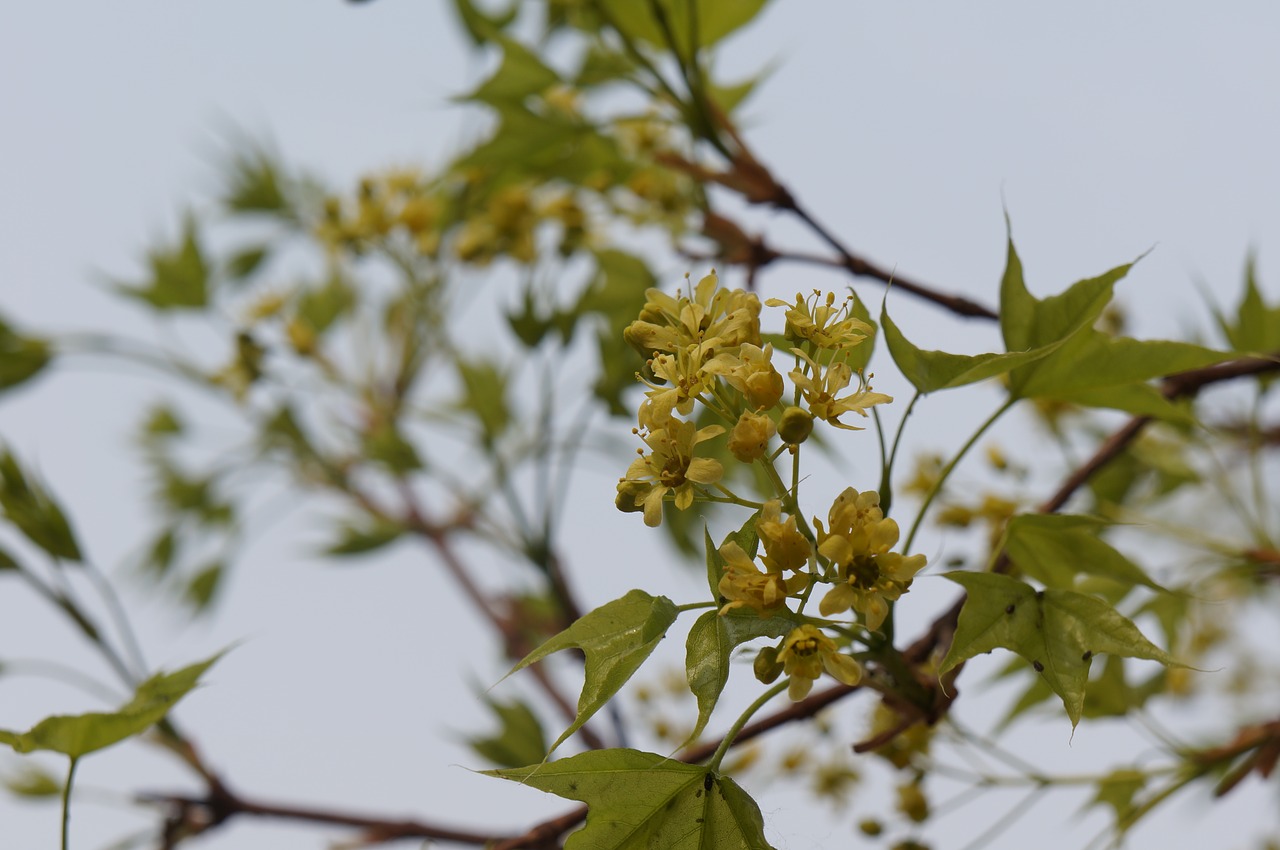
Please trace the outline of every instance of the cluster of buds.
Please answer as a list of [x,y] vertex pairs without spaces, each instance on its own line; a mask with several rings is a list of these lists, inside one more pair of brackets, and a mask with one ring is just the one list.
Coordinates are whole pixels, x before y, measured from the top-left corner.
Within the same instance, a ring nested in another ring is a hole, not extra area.
[[559,233],[558,253],[566,257],[589,243],[589,216],[573,191],[537,191],[523,183],[505,185],[474,200],[468,200],[488,175],[478,172],[463,174],[459,192],[450,197],[441,182],[428,182],[418,172],[399,170],[363,178],[353,199],[327,198],[315,235],[332,249],[361,250],[390,238],[406,239],[418,255],[438,259],[447,231],[450,235],[452,252],[460,261],[483,266],[502,255],[527,264],[538,259],[538,229],[545,224],[556,226]]
[[334,249],[343,248],[359,250],[369,243],[388,238],[396,233],[405,233],[419,253],[433,257],[439,252],[441,229],[441,202],[422,175],[414,170],[393,170],[381,174],[368,176],[361,180],[354,199],[348,201],[332,196],[325,200],[323,215],[316,228],[316,234],[320,241]]
[[[833,296],[797,296],[794,303],[771,300],[766,305],[786,308],[785,335],[796,365],[788,374],[793,390],[786,404],[787,382],[774,365],[774,349],[761,338],[761,301],[752,293],[721,288],[714,271],[678,298],[652,289],[640,317],[625,330],[625,339],[646,357],[650,377],[637,376],[648,388],[635,432],[645,444],[617,486],[617,507],[626,512],[642,512],[647,526],[660,526],[665,502],[683,511],[701,499],[756,507],[754,532],[763,552],[754,556],[732,539],[718,549],[724,572],[717,586],[722,616],[743,608],[763,617],[785,616],[797,624],[777,645],[762,649],[754,669],[759,680],[770,683],[785,673],[791,698],[802,699],[824,672],[849,685],[858,683],[863,671],[857,660],[842,651],[852,632],[838,621],[808,617],[802,612],[816,583],[831,585],[818,606],[823,618],[844,615],[874,632],[886,621],[888,603],[899,598],[925,563],[924,555],[905,556],[892,551],[900,536],[896,522],[882,514],[877,493],[845,489],[830,508],[827,526],[814,518],[815,534],[799,515],[794,486],[787,490],[772,465],[783,452],[796,453],[818,422],[846,430],[859,430],[841,418],[849,414],[865,417],[869,409],[892,399],[871,389],[862,371],[853,367],[853,352],[874,330],[852,313],[852,299],[837,305]],[[762,504],[742,499],[722,484],[724,465],[710,451],[711,441],[728,433],[727,452],[737,463],[766,465],[777,491]],[[725,423],[698,425],[692,416],[700,405]]]

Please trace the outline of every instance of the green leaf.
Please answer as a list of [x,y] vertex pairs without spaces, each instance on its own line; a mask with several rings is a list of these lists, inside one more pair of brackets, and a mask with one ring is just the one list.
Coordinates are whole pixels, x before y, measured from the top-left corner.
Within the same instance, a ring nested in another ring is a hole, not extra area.
[[195,221],[191,215],[185,219],[182,237],[177,245],[152,251],[148,256],[149,279],[135,285],[118,284],[118,292],[145,302],[158,311],[177,309],[198,309],[208,306],[210,269],[198,240]]
[[337,540],[324,550],[324,554],[331,556],[346,556],[363,555],[384,547],[398,539],[404,532],[403,525],[387,522],[378,522],[363,528],[349,525],[341,528]]
[[225,572],[225,565],[220,560],[207,565],[198,571],[187,583],[183,593],[184,599],[198,612],[205,611],[213,601],[219,588]]
[[259,149],[235,156],[231,161],[229,168],[228,185],[223,197],[223,203],[231,212],[246,213],[284,214],[288,212],[289,205],[282,188],[282,181],[275,164],[269,155]]
[[1150,579],[1142,569],[1099,537],[1109,523],[1089,516],[1029,514],[1014,517],[1007,526],[1005,547],[1010,558],[1025,573],[1051,587],[1069,589],[1074,586],[1078,575],[1087,574],[1105,577],[1129,586],[1138,584],[1157,590],[1166,591],[1163,587]]
[[242,250],[234,254],[227,262],[226,271],[228,276],[233,279],[242,281],[250,277],[262,264],[270,254],[271,246],[267,244],[259,244]]
[[1039,592],[1022,581],[994,573],[952,572],[944,576],[965,588],[967,595],[952,643],[939,671],[940,676],[964,661],[997,648],[1010,649],[1032,664],[1062,701],[1073,726],[1079,722],[1092,657],[1104,653],[1158,661],[1169,666],[1178,664],[1170,655],[1149,642],[1133,623],[1100,599],[1073,591],[1050,588]]
[[899,369],[918,391],[925,394],[939,390],[957,387],[1005,374],[1016,368],[1043,358],[1050,354],[1061,342],[1035,348],[1028,351],[966,355],[919,349],[906,338],[887,313],[887,308],[882,306],[881,319],[886,345]]
[[[664,49],[670,49],[660,16],[665,18],[666,26],[674,36],[678,53],[688,58],[692,48],[698,49],[710,46],[753,20],[766,4],[768,0],[655,0],[651,3],[640,0],[601,0],[599,6],[607,21],[629,38],[642,40]],[[656,5],[660,15],[653,14]]]
[[341,276],[333,275],[323,285],[307,289],[298,298],[296,308],[296,317],[305,322],[317,334],[324,333],[338,320],[352,310],[356,302],[355,290]]
[[485,444],[490,445],[505,432],[511,421],[511,414],[507,399],[508,375],[494,364],[486,361],[471,362],[459,359],[456,364],[463,386],[463,394],[456,404],[459,409],[473,414],[479,425]]
[[37,481],[28,477],[12,453],[5,449],[0,454],[0,514],[15,526],[33,543],[54,557],[78,562],[82,560],[82,553],[66,515],[51,494]]
[[763,833],[763,822],[758,805],[732,780],[702,766],[686,764],[664,756],[628,749],[610,749],[587,752],[547,764],[510,770],[491,770],[484,773],[518,782],[589,805],[585,827],[569,836],[564,850],[734,850],[772,850]]
[[[1236,352],[1259,355],[1265,355],[1280,349],[1280,304],[1272,306],[1267,305],[1257,284],[1255,258],[1251,255],[1247,261],[1244,287],[1236,313],[1235,324],[1222,323],[1225,336]],[[1275,376],[1264,376],[1263,381],[1273,380]]]
[[43,370],[52,359],[52,352],[47,342],[41,339],[20,335],[0,317],[0,392],[25,382]]
[[602,44],[592,44],[588,49],[574,78],[574,84],[578,87],[592,87],[608,83],[623,81],[630,78],[636,67],[635,62],[623,52],[613,50]]
[[374,431],[364,436],[362,445],[364,453],[367,458],[384,466],[396,477],[402,477],[414,471],[422,469],[424,465],[414,445],[402,435],[394,422],[385,421]]
[[41,750],[58,752],[75,759],[141,733],[163,718],[179,700],[195,688],[204,672],[221,658],[222,652],[205,661],[194,664],[170,674],[157,674],[141,684],[130,702],[113,713],[96,712],[72,716],[56,716],[47,718],[23,734],[0,729],[0,744],[8,745],[21,754]]
[[496,105],[506,101],[520,101],[532,94],[536,94],[560,82],[560,76],[545,64],[537,55],[516,40],[498,35],[497,40],[503,48],[503,59],[498,69],[472,92],[460,99],[481,102]]
[[503,703],[485,697],[483,702],[497,715],[500,730],[493,736],[468,739],[467,744],[482,757],[494,764],[504,767],[518,767],[540,762],[547,752],[545,736],[537,716],[524,702],[518,701]]
[[690,689],[697,701],[699,712],[697,722],[686,743],[694,741],[703,731],[728,680],[731,655],[734,649],[742,644],[761,637],[780,638],[790,633],[798,624],[783,616],[762,618],[753,611],[734,610],[722,616],[714,609],[701,615],[690,630],[686,647],[686,674]]
[[1113,297],[1114,285],[1126,275],[1133,263],[1119,266],[1098,277],[1079,281],[1060,294],[1041,300],[1032,296],[1027,289],[1020,259],[1010,235],[1007,245],[1007,263],[1001,286],[1000,322],[1007,352],[1026,351],[1066,339],[1082,328],[1091,326]]
[[53,798],[60,796],[64,787],[61,779],[33,763],[24,762],[15,775],[6,776],[3,782],[8,791],[17,796],[30,799]]
[[1095,278],[1081,280],[1062,293],[1041,300],[1031,296],[1026,287],[1020,260],[1010,237],[1007,263],[1001,289],[1001,327],[1008,352],[1019,352],[1054,346],[1046,355],[1009,370],[1009,389],[1013,398],[1039,398],[1121,410],[1135,414],[1187,421],[1187,411],[1165,399],[1156,389],[1143,382],[1185,370],[1202,367],[1228,359],[1229,355],[1194,345],[1161,340],[1145,341],[1107,335],[1091,327],[1113,297],[1115,284],[1126,276],[1134,263],[1119,266]]
[[585,655],[585,680],[578,704],[577,716],[571,725],[551,746],[553,752],[614,696],[653,651],[679,613],[674,604],[665,597],[654,597],[640,590],[632,590],[625,595],[588,613],[519,662],[508,675],[515,673],[561,650],[578,647]]
[[1133,801],[1135,796],[1144,789],[1147,779],[1146,774],[1141,771],[1132,769],[1118,769],[1098,780],[1096,793],[1090,801],[1086,803],[1086,807],[1106,806],[1113,810],[1117,823],[1126,822],[1133,810]]

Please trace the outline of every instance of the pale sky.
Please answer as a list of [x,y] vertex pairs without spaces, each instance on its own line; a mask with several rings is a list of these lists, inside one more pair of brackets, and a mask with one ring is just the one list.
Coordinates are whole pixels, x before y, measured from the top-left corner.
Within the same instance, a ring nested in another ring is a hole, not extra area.
[[[1003,207],[1007,207],[1032,289],[1044,294],[1153,250],[1120,287],[1138,336],[1209,327],[1195,283],[1234,304],[1246,253],[1256,252],[1264,291],[1280,298],[1280,51],[1280,7],[1266,1],[1209,6],[1190,2],[887,4],[847,0],[775,0],[759,23],[723,48],[727,76],[778,66],[746,111],[748,136],[760,154],[827,224],[867,257],[917,279],[994,304],[1004,257]],[[384,0],[357,9],[335,0],[197,3],[71,0],[0,7],[0,314],[34,328],[153,334],[150,324],[108,292],[107,279],[132,275],[147,243],[174,231],[182,210],[216,190],[218,157],[240,137],[264,141],[291,161],[343,187],[365,170],[393,164],[437,163],[475,134],[476,116],[448,102],[486,67],[465,51],[447,4]],[[519,830],[569,805],[465,770],[482,765],[457,740],[485,728],[463,676],[486,688],[502,674],[494,643],[479,625],[447,614],[462,606],[420,553],[400,553],[384,562],[334,568],[307,557],[326,538],[323,511],[292,517],[249,547],[213,623],[191,625],[145,592],[127,591],[151,663],[172,669],[242,640],[177,714],[234,786],[264,797]],[[161,396],[164,384],[141,372],[80,361],[0,401],[0,436],[60,494],[93,558],[109,571],[129,560],[147,528],[144,480],[127,440],[143,404]],[[676,596],[701,580],[671,567],[636,518],[612,510],[612,484],[627,460],[615,471],[598,464],[582,474],[566,531],[572,575],[589,603],[600,604],[637,585]],[[120,806],[119,793],[195,788],[171,760],[131,743],[88,758],[77,775],[82,796],[73,813],[73,847],[93,850],[150,823]],[[1161,813],[1133,846],[1243,847],[1276,822],[1262,819],[1276,794],[1254,782],[1214,808]],[[94,662],[60,623],[7,582],[0,587],[0,659],[39,655],[88,666]],[[759,791],[770,839],[786,850],[850,846],[849,819],[813,819],[803,794],[774,786]],[[905,331],[924,348],[989,350],[995,334],[896,297],[889,302]],[[64,686],[0,678],[0,728],[24,728],[46,714],[93,708]],[[208,850],[303,850],[342,836],[332,830],[240,821],[198,843]],[[0,796],[4,847],[56,847],[56,806],[19,806]],[[993,846],[1079,847],[1104,821],[1058,845],[1043,833],[1068,824],[1072,808],[1054,798]],[[1048,742],[1064,770],[1092,768],[1124,730],[1087,725]],[[930,402],[919,445],[955,445],[957,424],[986,415]],[[769,295],[845,284],[838,275],[780,266],[761,277]],[[813,240],[779,219],[777,242],[813,248]],[[688,269],[674,259],[658,269],[672,287]],[[882,289],[869,284],[858,291],[878,304]],[[17,762],[0,753],[0,771]]]

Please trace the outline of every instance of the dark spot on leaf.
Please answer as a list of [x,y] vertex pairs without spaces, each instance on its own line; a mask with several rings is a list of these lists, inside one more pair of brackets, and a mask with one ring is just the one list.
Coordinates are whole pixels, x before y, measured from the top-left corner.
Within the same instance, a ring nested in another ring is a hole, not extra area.
[[577,782],[569,782],[568,788],[570,792],[576,792],[578,788]]
[[1037,600],[1043,600],[1045,591],[1041,590],[1040,590],[1036,592],[1036,596]]
[[1044,666],[1040,661],[1036,660],[1032,662],[1034,669],[1038,672],[1043,672]]
[[1092,656],[1092,651],[1086,650],[1082,656],[1082,661],[1089,662]]
[[1005,613],[1011,615],[1015,612],[1015,604],[1008,604],[1005,609]]
[[705,790],[709,791],[712,787],[714,779],[712,772],[707,772],[704,777],[703,785]]

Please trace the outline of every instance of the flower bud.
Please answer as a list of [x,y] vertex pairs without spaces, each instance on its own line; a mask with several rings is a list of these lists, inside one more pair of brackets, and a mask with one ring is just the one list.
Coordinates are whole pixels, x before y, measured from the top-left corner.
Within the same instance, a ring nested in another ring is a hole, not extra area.
[[769,441],[776,432],[774,424],[768,416],[744,412],[731,432],[728,442],[728,449],[735,458],[744,463],[751,463],[765,455]]
[[784,664],[778,661],[778,647],[764,647],[759,651],[753,665],[754,673],[757,679],[766,685],[774,682],[784,669]]
[[804,442],[813,430],[814,416],[800,407],[790,406],[783,412],[778,425],[778,434],[787,444],[798,444]]

